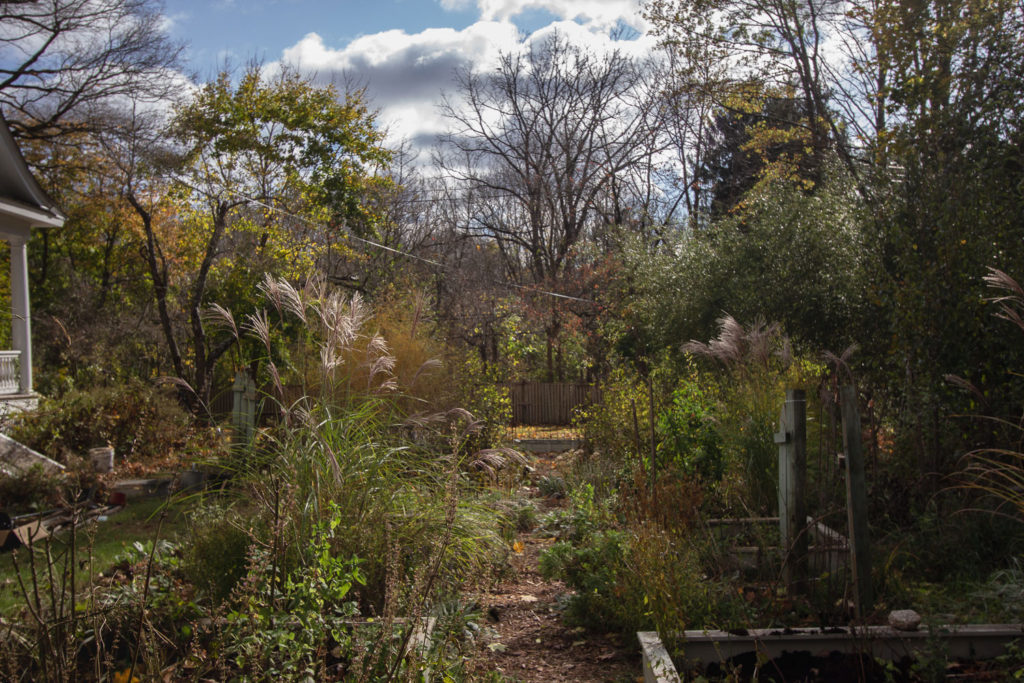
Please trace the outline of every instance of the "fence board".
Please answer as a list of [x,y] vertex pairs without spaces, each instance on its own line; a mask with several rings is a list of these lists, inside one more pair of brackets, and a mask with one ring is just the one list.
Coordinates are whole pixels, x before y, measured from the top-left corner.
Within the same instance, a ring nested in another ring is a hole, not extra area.
[[600,391],[597,387],[585,384],[566,383],[520,382],[508,385],[513,412],[512,426],[526,425],[537,426],[569,426],[577,409],[600,400]]

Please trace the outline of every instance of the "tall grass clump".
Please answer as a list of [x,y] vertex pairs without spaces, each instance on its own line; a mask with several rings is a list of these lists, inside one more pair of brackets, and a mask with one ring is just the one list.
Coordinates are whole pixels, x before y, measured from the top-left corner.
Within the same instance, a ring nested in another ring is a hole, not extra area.
[[[421,356],[420,369],[404,367],[375,323],[371,308],[359,297],[330,290],[322,279],[312,278],[302,290],[268,276],[261,287],[271,307],[250,315],[237,329],[255,337],[263,355],[255,362],[279,409],[280,422],[260,430],[253,444],[239,450],[226,465],[233,471],[236,521],[231,528],[246,528],[250,539],[245,565],[228,598],[228,607],[268,617],[258,623],[238,619],[224,630],[222,646],[260,669],[241,672],[223,661],[224,673],[338,675],[357,680],[386,680],[415,665],[395,639],[407,641],[417,620],[429,614],[437,601],[488,575],[502,543],[495,514],[476,499],[487,474],[520,457],[504,450],[473,451],[467,446],[481,426],[467,410],[441,407],[406,390],[411,385],[429,386],[428,375],[439,371],[438,362],[415,347],[415,332],[391,319],[391,332],[403,335],[403,358]],[[257,647],[258,632],[285,628],[285,639],[305,637],[307,657],[300,662],[282,659],[284,653]],[[302,591],[331,574],[346,587],[315,599]],[[374,616],[374,636],[368,642],[345,624]],[[315,609],[337,615],[334,621],[296,619],[298,613]],[[298,381],[304,388],[301,396],[286,401],[285,386]],[[210,588],[223,596],[223,585]],[[223,308],[216,313],[228,323]]]
[[683,351],[712,361],[720,391],[717,420],[726,460],[726,476],[738,486],[732,497],[746,514],[759,515],[770,514],[775,508],[777,497],[777,449],[773,438],[787,389],[811,389],[807,395],[813,396],[823,369],[822,365],[795,357],[788,338],[784,335],[779,324],[756,321],[746,328],[729,314],[719,319],[719,335],[708,342],[692,341],[683,346]]
[[[1024,416],[997,416],[985,417],[1000,444],[971,451],[965,457],[961,479],[963,487],[995,502],[994,511],[1018,521],[1024,521]],[[995,315],[1011,323],[1024,333],[1024,290],[1015,278],[1000,270],[991,267],[984,280],[991,288],[1001,292],[990,301],[999,305]],[[971,391],[983,405],[986,399],[983,392],[965,380],[955,377],[946,378]]]

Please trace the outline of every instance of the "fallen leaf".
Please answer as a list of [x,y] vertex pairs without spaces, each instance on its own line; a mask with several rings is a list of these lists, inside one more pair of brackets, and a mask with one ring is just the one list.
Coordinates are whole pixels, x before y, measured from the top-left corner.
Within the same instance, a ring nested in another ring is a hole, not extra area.
[[512,544],[512,548],[515,553],[520,554],[523,552],[524,546],[522,542],[517,540]]

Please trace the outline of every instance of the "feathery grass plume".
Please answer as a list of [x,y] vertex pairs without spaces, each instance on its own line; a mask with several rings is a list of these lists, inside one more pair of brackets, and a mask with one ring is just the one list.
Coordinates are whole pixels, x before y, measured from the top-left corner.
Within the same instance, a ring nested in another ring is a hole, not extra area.
[[498,471],[503,469],[512,463],[520,465],[527,465],[528,461],[522,453],[510,448],[502,447],[481,450],[472,454],[468,463],[469,468],[486,473],[492,477],[496,475]]
[[230,311],[215,302],[204,311],[203,319],[210,324],[220,327],[225,327],[231,332],[236,341],[239,337],[239,333],[233,316]]
[[434,413],[417,413],[407,416],[403,422],[403,426],[407,426],[425,428],[432,424],[446,422],[447,416],[445,412],[436,412]]
[[465,409],[460,407],[449,409],[446,415],[448,419],[454,421],[458,419],[464,420],[467,424],[467,432],[471,432],[479,429],[480,424],[472,413]]
[[780,348],[777,354],[786,366],[791,362],[792,356],[788,338],[780,334],[781,326],[777,323],[767,323],[759,318],[746,330],[732,315],[726,314],[717,321],[719,328],[719,335],[706,343],[695,340],[688,342],[681,347],[684,352],[705,356],[716,360],[730,368],[735,368],[754,360],[762,366],[767,366],[773,354],[773,347],[778,343]]
[[989,401],[981,389],[977,387],[974,383],[962,377],[951,374],[942,375],[944,380],[966,391],[974,396],[978,400],[981,405],[988,405]]
[[989,299],[989,301],[1000,304],[1000,309],[995,315],[1000,318],[1008,320],[1024,331],[1024,318],[1021,314],[1021,310],[1024,306],[1024,290],[1018,282],[1003,271],[989,267],[989,274],[982,278],[992,288],[1005,290],[1010,293]]
[[321,271],[315,271],[312,275],[308,276],[304,282],[302,295],[304,300],[310,302],[322,300],[326,295],[326,279]]
[[855,342],[848,346],[838,355],[828,351],[823,352],[822,356],[826,363],[832,367],[834,377],[838,380],[839,375],[845,372],[848,376],[848,380],[850,384],[857,384],[854,380],[853,371],[848,362],[859,349],[859,347]]
[[374,380],[381,374],[386,375],[385,381],[378,387],[379,392],[397,389],[397,383],[394,379],[393,375],[396,359],[389,352],[387,344],[383,337],[375,334],[368,343],[366,351],[368,357],[369,369],[367,379],[367,391],[371,390]]
[[[964,482],[962,487],[988,495],[999,501],[996,513],[1024,522],[1024,453],[1014,449],[991,448],[971,452],[966,456],[967,464],[963,472]],[[1010,512],[1002,511],[1005,506],[1010,507]]]
[[[976,449],[964,455],[965,466],[961,473],[961,487],[994,497],[1000,503],[996,512],[1024,521],[1024,415],[1016,422],[1000,417],[992,416],[985,419],[1006,429],[1003,438],[1011,443],[1005,447]],[[1024,332],[1024,288],[1013,278],[1001,270],[992,267],[983,279],[989,287],[1007,292],[988,300],[1000,304],[999,310],[993,315],[1012,323]],[[970,392],[984,404],[988,403],[987,398],[974,384],[965,379],[947,374],[946,380]],[[1002,512],[1005,506],[1010,507],[1011,513]]]
[[156,383],[159,385],[172,385],[183,389],[194,395],[196,393],[192,385],[182,378],[171,376],[162,376],[156,379]]
[[303,323],[307,323],[306,308],[301,295],[285,278],[276,279],[267,272],[259,286],[260,290],[271,300],[279,314],[290,313],[300,319]]
[[269,322],[266,308],[246,316],[246,321],[242,324],[242,328],[254,334],[265,346],[268,356],[271,354],[271,339]]
[[344,363],[344,359],[341,354],[336,341],[332,339],[324,342],[320,348],[320,366],[322,374],[326,377],[333,377],[334,371]]
[[275,363],[271,359],[267,364],[267,369],[272,379],[274,389],[280,401],[284,402],[284,389],[278,369]]
[[431,371],[443,367],[442,361],[436,358],[432,358],[426,360],[418,367],[411,380],[410,385],[415,385],[420,375]]
[[324,331],[325,343],[331,343],[342,349],[348,349],[356,339],[365,320],[365,315],[361,297],[357,294],[350,299],[338,292],[332,292],[324,299],[317,300],[313,305]]
[[278,279],[269,273],[265,273],[262,281],[258,284],[258,288],[270,301],[279,314],[283,312],[283,302],[280,290]]

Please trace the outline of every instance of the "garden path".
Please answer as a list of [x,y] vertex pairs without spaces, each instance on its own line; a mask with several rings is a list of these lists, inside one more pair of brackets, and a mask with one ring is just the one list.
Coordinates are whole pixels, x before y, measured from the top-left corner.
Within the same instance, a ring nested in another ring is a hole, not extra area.
[[[554,541],[539,530],[519,533],[510,558],[511,570],[504,579],[477,598],[484,615],[478,653],[471,665],[473,679],[531,682],[622,682],[642,680],[640,659],[635,645],[616,635],[595,635],[565,625],[561,617],[561,608],[571,591],[563,582],[545,580],[538,570],[539,555]],[[534,498],[542,515],[545,510],[561,504],[560,500],[542,498],[534,482],[543,476],[557,473],[558,460],[549,453],[530,458],[534,468],[531,484],[521,488],[518,494]]]

